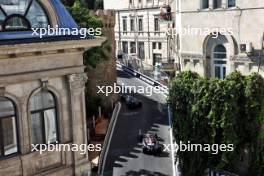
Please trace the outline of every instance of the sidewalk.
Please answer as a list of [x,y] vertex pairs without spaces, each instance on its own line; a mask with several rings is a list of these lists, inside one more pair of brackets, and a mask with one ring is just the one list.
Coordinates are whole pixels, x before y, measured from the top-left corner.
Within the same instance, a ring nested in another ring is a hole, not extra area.
[[[98,118],[97,117],[95,124],[95,129],[91,129],[91,134],[89,143],[94,145],[99,144],[103,145],[104,139],[107,132],[108,127],[109,123],[109,119],[102,117]],[[98,167],[98,165],[100,153],[99,151],[92,151],[94,152],[89,151],[88,153],[90,162],[91,162],[92,167],[92,171],[95,172],[97,171]]]

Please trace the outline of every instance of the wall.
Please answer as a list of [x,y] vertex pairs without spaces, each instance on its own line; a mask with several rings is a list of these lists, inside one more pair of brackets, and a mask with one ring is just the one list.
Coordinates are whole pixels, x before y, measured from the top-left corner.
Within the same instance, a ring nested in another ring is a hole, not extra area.
[[[210,4],[211,9],[200,9],[200,1],[181,1],[182,6],[181,17],[182,28],[199,28],[205,31],[208,27],[210,30],[217,29],[227,29],[231,32],[229,36],[230,37],[229,46],[227,46],[229,53],[228,58],[229,72],[234,71],[236,68],[245,74],[249,74],[252,72],[257,70],[258,64],[258,51],[261,50],[261,39],[263,35],[264,23],[261,17],[264,15],[264,1],[258,0],[254,1],[246,0],[237,0],[237,7],[226,9],[226,3],[224,0],[221,9],[212,9],[212,4]],[[183,56],[182,63],[182,70],[197,70],[202,75],[206,75],[206,68],[207,62],[205,58],[205,42],[208,35],[181,35],[181,52]],[[249,56],[244,53],[239,53],[239,44],[249,43],[251,41],[256,52]],[[190,54],[192,59],[196,59],[199,64],[193,64],[192,60],[190,63],[184,64],[184,58],[188,58]],[[260,70],[260,74],[264,75],[263,66]]]
[[98,45],[101,41],[96,40],[90,41],[69,41],[46,43],[40,43],[20,45],[4,46],[0,46],[0,63],[1,67],[0,78],[0,96],[8,97],[15,102],[17,110],[18,129],[19,139],[19,145],[20,151],[17,155],[0,159],[0,175],[34,175],[38,174],[47,175],[81,175],[90,171],[87,153],[83,155],[78,152],[66,152],[62,151],[58,152],[45,152],[41,154],[38,152],[31,152],[31,116],[28,105],[29,100],[31,95],[42,88],[46,88],[53,92],[57,100],[58,116],[59,142],[63,144],[87,144],[86,121],[86,115],[84,93],[85,83],[88,77],[84,74],[83,59],[82,55],[85,47],[94,45]]

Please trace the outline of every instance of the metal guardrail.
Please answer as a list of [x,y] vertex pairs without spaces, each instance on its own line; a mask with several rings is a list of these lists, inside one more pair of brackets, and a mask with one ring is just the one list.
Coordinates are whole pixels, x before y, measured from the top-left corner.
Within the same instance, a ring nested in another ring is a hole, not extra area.
[[115,107],[108,127],[107,133],[104,140],[103,147],[100,154],[98,166],[98,175],[103,175],[104,171],[105,164],[109,148],[111,140],[115,126],[117,118],[119,114],[121,108],[121,104],[122,103],[118,102]]
[[140,79],[146,83],[152,85],[150,86],[160,87],[158,88],[166,94],[168,94],[168,86],[163,84],[158,81],[151,78],[146,75],[145,75],[138,71],[136,71],[119,62],[118,60],[117,62],[117,66],[123,70],[124,71]]
[[166,73],[162,71],[161,72],[162,68],[158,68],[154,66],[144,63],[141,59],[137,58],[137,56],[125,54],[122,54],[122,58],[119,58],[117,61],[124,66],[125,66],[128,68],[138,72],[164,85],[167,86],[169,82],[170,76]]

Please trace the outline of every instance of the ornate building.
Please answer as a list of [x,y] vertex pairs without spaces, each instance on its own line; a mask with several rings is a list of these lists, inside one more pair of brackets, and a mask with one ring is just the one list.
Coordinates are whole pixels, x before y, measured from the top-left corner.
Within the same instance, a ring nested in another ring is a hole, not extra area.
[[134,56],[141,60],[145,64],[152,66],[154,66],[157,64],[164,64],[173,63],[174,59],[174,55],[171,48],[173,46],[171,37],[168,34],[169,29],[173,28],[172,11],[171,5],[173,5],[174,0],[126,0],[122,1],[116,0],[104,0],[104,9],[115,10],[116,14],[115,30],[116,50],[116,55],[120,57],[122,55],[126,55],[130,56]]
[[176,28],[178,28],[179,43],[178,48],[178,57],[180,58],[181,70],[190,70],[198,72],[202,76],[223,78],[230,73],[237,70],[246,75],[251,73],[256,72],[264,76],[264,64],[263,60],[264,50],[264,22],[262,18],[264,15],[264,1],[262,0],[207,0],[201,0],[187,1],[177,0],[176,19]]
[[42,154],[32,151],[32,144],[46,144],[50,143],[71,144],[87,144],[85,98],[84,88],[87,77],[84,72],[83,59],[83,54],[84,50],[94,46],[98,46],[103,41],[100,39],[81,39],[77,36],[48,35],[41,39],[36,35],[32,35],[31,28],[46,28],[47,26],[72,29],[78,27],[59,0],[4,0],[0,2],[0,175],[79,175],[88,174],[90,169],[88,154],[81,154],[80,152],[64,151],[46,151]]

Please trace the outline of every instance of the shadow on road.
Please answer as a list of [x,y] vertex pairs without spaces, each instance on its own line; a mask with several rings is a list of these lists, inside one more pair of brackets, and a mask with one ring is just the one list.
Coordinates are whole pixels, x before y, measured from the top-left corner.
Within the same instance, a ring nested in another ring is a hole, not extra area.
[[117,70],[117,73],[118,77],[122,78],[131,79],[129,78],[133,78],[135,77],[131,75],[120,70]]
[[155,172],[149,171],[143,169],[139,171],[129,171],[123,176],[139,176],[143,175],[150,176],[168,176],[170,175],[166,175],[159,172]]
[[[142,153],[142,145],[139,140],[138,136],[140,130],[144,133],[148,132],[152,133],[156,133],[160,136],[161,130],[161,126],[169,126],[167,115],[167,106],[142,95],[136,94],[135,97],[139,99],[143,102],[143,107],[140,109],[132,110],[128,109],[123,102],[121,110],[117,121],[116,126],[111,143],[106,164],[105,173],[113,173],[113,168],[120,168],[125,170],[121,173],[126,173],[126,176],[148,175],[149,176],[168,176],[162,172],[155,172],[147,171],[142,165],[142,169],[132,165],[127,168],[123,168],[125,163],[127,163],[134,159],[141,157],[145,154]],[[168,158],[169,162],[170,153],[164,152],[156,156],[153,156],[153,159],[160,158]],[[139,161],[143,163],[147,162],[151,164],[152,160],[146,158],[146,161]],[[158,139],[163,145],[164,140],[161,136]],[[159,170],[159,166],[152,166]],[[138,170],[140,171],[133,171]]]

